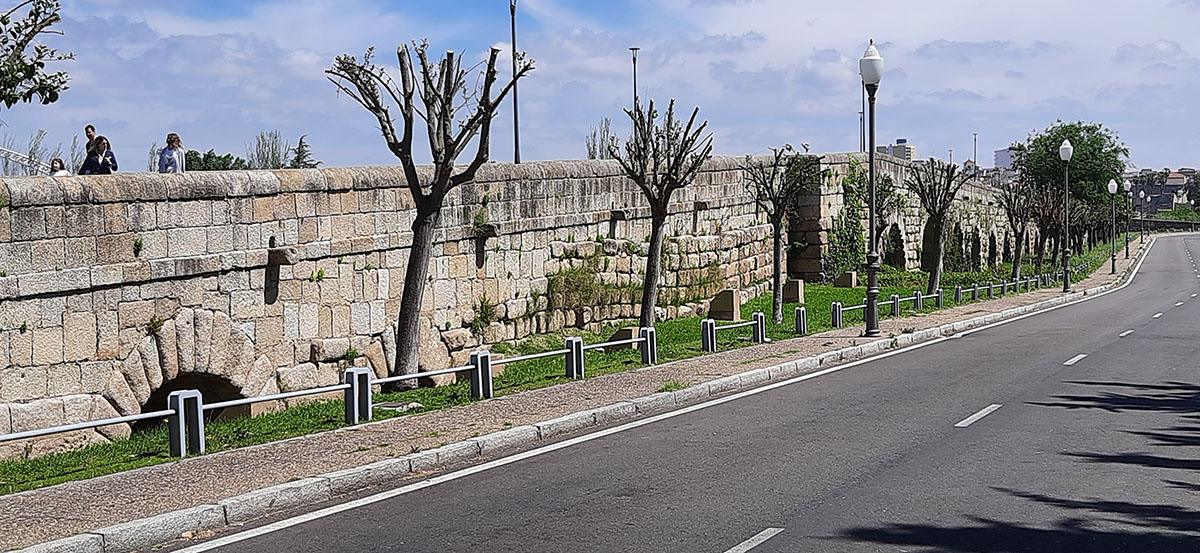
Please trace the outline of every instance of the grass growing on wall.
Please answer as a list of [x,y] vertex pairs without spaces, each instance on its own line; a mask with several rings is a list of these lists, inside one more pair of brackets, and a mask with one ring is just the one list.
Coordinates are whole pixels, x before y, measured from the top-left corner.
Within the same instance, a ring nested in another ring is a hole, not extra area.
[[[136,433],[127,439],[35,458],[0,461],[0,493],[11,493],[173,461],[169,456],[165,425]],[[207,423],[207,451],[216,452],[344,427],[343,403],[339,400],[309,403],[253,417]],[[508,364],[494,382],[497,397],[567,382],[562,356]],[[656,323],[660,364],[701,356],[700,317],[686,317]],[[819,284],[805,286],[810,334],[830,330],[831,303],[838,300],[846,306],[860,305],[865,295],[864,288],[848,289]],[[404,414],[412,414],[472,403],[466,381],[451,385],[375,395],[375,401],[418,402],[423,406]],[[597,333],[571,329],[532,337],[518,344],[495,344],[491,350],[508,357],[563,348],[565,336],[582,336],[586,344],[605,342],[620,325],[612,325]],[[642,368],[638,349],[626,349],[608,353],[592,350],[585,353],[586,372],[589,377]],[[773,340],[795,338],[792,313],[799,303],[784,303],[783,324],[775,325],[770,316],[771,297],[769,291],[742,306],[743,319],[749,320],[754,310],[767,313],[767,336]],[[882,277],[880,316],[884,319],[892,318],[887,300],[892,293],[907,297],[915,290],[923,290],[927,274],[891,272]],[[1007,280],[1007,270],[976,273],[949,273],[944,283],[946,308],[953,307],[953,286]],[[1072,278],[1081,280],[1108,262],[1110,250],[1107,242],[1072,260],[1079,269]],[[718,352],[750,346],[750,327],[718,332]],[[396,411],[375,409],[375,421],[400,416]],[[862,322],[862,310],[844,315],[847,326]],[[905,302],[902,316],[915,313],[911,302]],[[929,299],[923,312],[935,311],[935,300]],[[963,304],[972,302],[965,295]]]

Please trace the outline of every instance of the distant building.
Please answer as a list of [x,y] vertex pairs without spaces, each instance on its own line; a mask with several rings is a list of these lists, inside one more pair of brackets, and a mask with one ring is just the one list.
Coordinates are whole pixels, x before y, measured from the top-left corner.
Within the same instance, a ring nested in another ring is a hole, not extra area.
[[1015,161],[1015,154],[1016,150],[1013,148],[1006,148],[1002,149],[994,150],[994,167],[1011,170]]
[[883,146],[877,146],[877,152],[880,153],[894,156],[909,161],[913,161],[916,157],[915,147],[909,144],[906,138],[897,138],[894,144]]

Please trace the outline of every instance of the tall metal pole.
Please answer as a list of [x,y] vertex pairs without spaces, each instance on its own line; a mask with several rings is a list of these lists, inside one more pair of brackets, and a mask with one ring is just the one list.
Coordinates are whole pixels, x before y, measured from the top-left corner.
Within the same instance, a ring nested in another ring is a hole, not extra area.
[[949,148],[951,149],[948,149],[949,155],[949,162],[952,166],[953,164],[953,148]]
[[1063,256],[1062,260],[1063,280],[1063,293],[1070,292],[1071,283],[1070,278],[1069,266],[1071,243],[1069,221],[1069,160],[1064,167],[1064,228],[1062,240],[1063,244]]
[[[517,84],[514,80],[512,92],[513,98],[512,97],[514,124],[514,163],[519,165],[520,161],[519,136],[519,127],[518,104]],[[517,0],[510,0],[510,13],[512,44],[512,69],[514,78],[517,74],[517,51],[515,19]]]
[[638,104],[637,72],[637,56],[639,47],[629,47],[632,54],[632,66],[633,88],[633,104],[636,108]]
[[880,269],[880,261],[877,249],[876,221],[875,134],[875,109],[877,84],[866,85],[869,109],[869,147],[868,151],[869,163],[869,244],[867,256],[868,284],[866,295],[866,304],[864,316],[866,325],[864,336],[872,337],[880,335],[878,312],[878,302],[879,290],[878,273]]
[[1112,198],[1111,204],[1112,208],[1112,242],[1111,269],[1110,274],[1116,274],[1116,263],[1117,259],[1116,248],[1116,230],[1115,207],[1115,201],[1116,193],[1111,194]]
[[978,132],[973,132],[973,154],[974,172],[978,171],[979,164],[978,157],[977,142]]
[[862,107],[859,112],[860,118],[860,151],[864,151],[866,148],[866,130],[865,126],[866,124],[865,118],[866,108],[866,86],[865,83],[860,91]]
[[[1125,259],[1129,259],[1129,221],[1131,214],[1128,214],[1126,220],[1124,237],[1125,247]],[[1130,192],[1126,192],[1124,195],[1128,202],[1132,214],[1132,197]]]

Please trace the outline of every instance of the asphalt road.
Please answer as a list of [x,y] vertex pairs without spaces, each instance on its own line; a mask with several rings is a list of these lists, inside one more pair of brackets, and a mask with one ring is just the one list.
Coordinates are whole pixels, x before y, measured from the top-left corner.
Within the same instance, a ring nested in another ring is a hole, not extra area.
[[1188,253],[1200,259],[1200,237],[1160,237],[1132,285],[1105,296],[572,446],[219,548],[219,552],[516,552],[941,551],[964,552],[1200,552],[1200,274]]

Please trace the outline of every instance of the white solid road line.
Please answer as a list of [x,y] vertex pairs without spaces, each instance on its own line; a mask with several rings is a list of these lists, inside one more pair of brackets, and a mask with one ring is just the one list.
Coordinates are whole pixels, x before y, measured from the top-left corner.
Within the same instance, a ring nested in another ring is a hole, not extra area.
[[783,528],[768,528],[725,552],[726,553],[744,553],[761,544],[772,537],[782,532]]
[[1003,406],[1000,404],[991,404],[972,415],[954,425],[956,427],[963,428],[967,427]]
[[1075,364],[1089,355],[1087,354],[1079,354],[1069,359],[1062,364],[1065,366],[1070,366]]
[[1125,337],[1135,332],[1131,329],[1126,331],[1119,334],[1119,337]]
[[1159,312],[1152,316],[1153,320],[1154,319],[1160,318],[1163,314],[1162,312]]
[[[228,535],[178,550],[173,553],[200,553],[274,532],[375,503],[526,459],[681,415],[829,374],[943,342],[949,338],[943,337],[833,367],[669,412],[570,439],[431,478],[420,482],[389,490],[348,502],[338,504],[252,529]],[[1124,289],[1133,282],[1155,242],[1153,238],[1149,246],[1141,254],[1130,275],[1121,285],[1077,301],[1060,304],[954,334],[950,338],[957,338],[1099,298]]]

